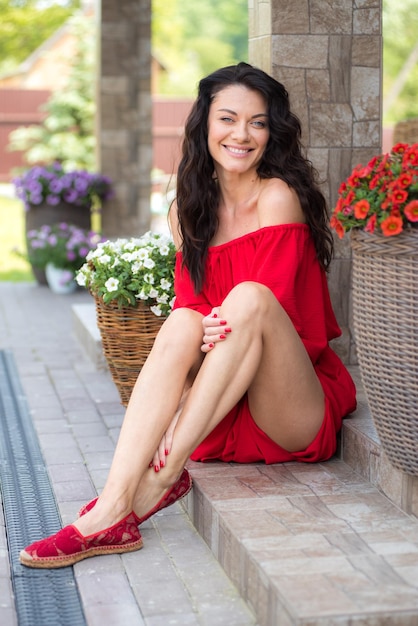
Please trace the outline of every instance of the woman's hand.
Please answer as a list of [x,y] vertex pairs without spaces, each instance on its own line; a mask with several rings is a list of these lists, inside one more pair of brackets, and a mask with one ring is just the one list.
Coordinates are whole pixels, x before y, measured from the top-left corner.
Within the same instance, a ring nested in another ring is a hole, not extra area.
[[154,468],[155,472],[159,472],[163,468],[164,468],[167,461],[167,457],[171,451],[175,429],[185,402],[190,389],[189,385],[184,391],[178,408],[173,418],[164,434],[149,466]]
[[220,315],[220,307],[215,307],[208,316],[204,317],[202,321],[203,329],[203,343],[201,347],[202,352],[206,353],[213,349],[217,342],[225,341],[226,338],[231,329],[228,325],[226,320],[219,317]]
[[171,451],[174,433],[180,414],[181,410],[179,409],[176,413],[173,419],[162,438],[158,448],[150,464],[150,467],[154,467],[154,470],[157,472],[165,466],[166,462],[166,458]]

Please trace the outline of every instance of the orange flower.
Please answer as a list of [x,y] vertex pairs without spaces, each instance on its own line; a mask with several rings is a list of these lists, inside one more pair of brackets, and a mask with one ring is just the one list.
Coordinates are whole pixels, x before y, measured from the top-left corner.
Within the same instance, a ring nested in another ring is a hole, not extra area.
[[394,188],[388,195],[388,200],[394,204],[400,204],[406,201],[408,197],[408,194],[406,190],[397,188]]
[[353,190],[350,190],[347,195],[345,199],[345,204],[348,205],[352,203],[352,202],[355,198],[355,194]]
[[408,150],[404,153],[402,161],[403,166],[406,167],[414,166],[418,165],[418,144],[412,144],[414,145],[410,146]]
[[411,200],[405,207],[404,211],[405,215],[409,221],[414,222],[418,222],[418,200]]
[[403,223],[401,217],[394,216],[390,216],[382,221],[380,225],[382,232],[384,236],[393,236],[399,234],[403,229]]
[[398,143],[392,147],[392,152],[395,153],[400,153],[400,154],[404,153],[407,148],[408,148],[408,144],[399,142],[400,143]]
[[408,188],[412,183],[412,177],[410,173],[404,172],[399,177],[396,182],[399,188],[404,189]]
[[376,224],[377,218],[376,214],[373,214],[368,221],[365,227],[365,231],[372,233],[374,232]]
[[342,224],[338,218],[334,215],[333,215],[330,220],[330,225],[336,232],[339,238],[343,238],[345,232]]
[[368,200],[364,199],[362,199],[357,202],[354,206],[354,214],[356,219],[365,219],[369,211],[370,207]]

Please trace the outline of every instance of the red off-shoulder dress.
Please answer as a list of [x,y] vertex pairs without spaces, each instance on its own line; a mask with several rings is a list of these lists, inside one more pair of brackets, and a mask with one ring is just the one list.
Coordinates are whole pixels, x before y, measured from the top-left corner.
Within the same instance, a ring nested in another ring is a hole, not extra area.
[[341,427],[342,419],[356,408],[356,390],[351,376],[339,358],[329,346],[329,341],[341,334],[331,305],[325,273],[318,262],[309,228],[306,224],[290,224],[265,227],[223,244],[209,248],[206,265],[203,291],[196,296],[187,269],[182,268],[182,253],[177,253],[175,276],[175,286],[176,298],[174,308],[189,307],[207,316],[215,306],[219,306],[234,286],[245,281],[256,281],[270,288],[291,319],[311,359],[325,394],[325,414],[321,428],[312,443],[304,450],[296,452],[288,452],[275,443],[256,425],[250,413],[246,394],[195,450],[191,456],[192,460],[199,461],[218,460],[243,463],[256,462],[275,463],[293,461],[317,462],[329,459],[336,451],[336,436]]

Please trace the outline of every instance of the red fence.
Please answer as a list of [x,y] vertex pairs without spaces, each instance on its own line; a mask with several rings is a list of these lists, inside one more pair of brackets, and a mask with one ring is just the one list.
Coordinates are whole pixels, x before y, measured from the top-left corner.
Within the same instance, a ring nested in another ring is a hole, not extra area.
[[[45,114],[40,111],[40,106],[48,99],[50,92],[46,90],[0,89],[0,182],[10,182],[13,175],[13,169],[25,165],[21,152],[8,152],[9,133],[20,126],[24,126],[40,122]],[[169,100],[161,98],[154,98],[153,103],[153,167],[170,174],[176,170],[180,153],[181,140],[184,123],[191,106],[191,100]]]
[[39,107],[49,98],[50,92],[46,90],[0,89],[0,182],[9,182],[11,178],[13,168],[22,166],[23,162],[21,153],[8,151],[9,135],[11,131],[19,127],[40,122],[44,116]]

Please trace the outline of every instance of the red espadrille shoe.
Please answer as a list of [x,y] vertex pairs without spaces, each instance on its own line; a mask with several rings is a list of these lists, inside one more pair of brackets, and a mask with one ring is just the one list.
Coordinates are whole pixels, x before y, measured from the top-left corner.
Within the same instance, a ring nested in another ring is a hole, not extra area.
[[59,568],[72,565],[86,558],[98,555],[123,553],[138,550],[144,545],[138,527],[138,518],[133,511],[122,520],[109,528],[87,536],[83,536],[74,525],[67,526],[52,536],[33,543],[20,552],[20,561],[23,565],[34,568]]
[[[187,469],[184,469],[180,477],[175,483],[152,509],[142,517],[138,518],[138,526],[144,522],[157,512],[169,506],[178,500],[186,496],[190,491],[192,487],[192,479]],[[98,498],[96,497],[80,509],[79,516],[83,515],[92,509],[95,505]]]

